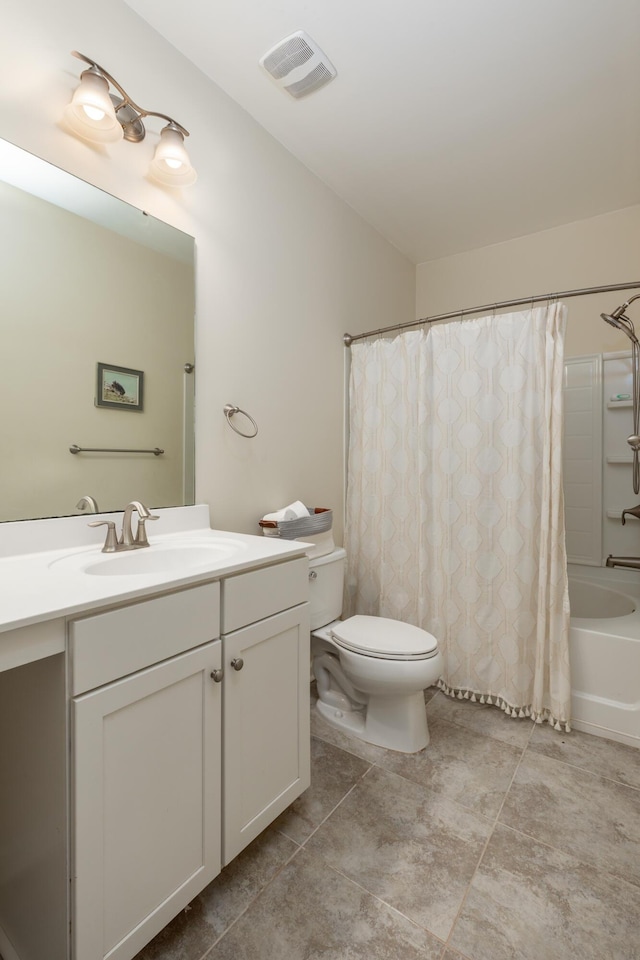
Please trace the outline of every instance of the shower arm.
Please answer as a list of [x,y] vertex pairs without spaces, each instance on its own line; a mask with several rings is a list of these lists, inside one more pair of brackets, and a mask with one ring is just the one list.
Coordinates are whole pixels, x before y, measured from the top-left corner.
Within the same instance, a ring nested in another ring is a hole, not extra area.
[[628,306],[636,300],[640,298],[640,294],[636,294],[631,297],[623,304],[614,311],[613,310],[612,316],[618,318],[622,317]]

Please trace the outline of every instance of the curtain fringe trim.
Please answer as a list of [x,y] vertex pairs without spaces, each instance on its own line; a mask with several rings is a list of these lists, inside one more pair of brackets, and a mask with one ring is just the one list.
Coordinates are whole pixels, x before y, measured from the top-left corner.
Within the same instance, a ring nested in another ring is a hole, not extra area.
[[451,687],[440,678],[437,683],[438,688],[448,696],[457,699],[467,699],[471,701],[499,707],[507,716],[515,718],[530,718],[539,724],[547,722],[557,731],[571,732],[570,721],[554,717],[550,710],[536,711],[529,705],[514,706],[499,696],[478,693],[468,689]]

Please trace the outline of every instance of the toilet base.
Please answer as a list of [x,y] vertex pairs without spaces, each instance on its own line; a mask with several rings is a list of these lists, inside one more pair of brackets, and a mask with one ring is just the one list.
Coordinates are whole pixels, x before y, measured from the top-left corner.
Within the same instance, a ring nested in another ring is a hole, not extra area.
[[429,736],[423,690],[417,693],[396,697],[381,697],[371,696],[366,706],[361,709],[348,711],[328,704],[319,699],[316,704],[317,711],[331,726],[367,742],[389,749],[405,753],[415,753],[425,748],[429,742]]

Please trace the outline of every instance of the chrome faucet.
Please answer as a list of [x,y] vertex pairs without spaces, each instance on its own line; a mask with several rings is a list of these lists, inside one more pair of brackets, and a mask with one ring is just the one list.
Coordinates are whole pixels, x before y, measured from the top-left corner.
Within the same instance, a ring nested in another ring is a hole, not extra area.
[[[145,520],[157,520],[158,516],[152,515],[146,506],[139,501],[132,501],[126,507],[124,511],[122,523],[122,531],[118,542],[121,548],[132,549],[149,546],[145,525]],[[135,538],[134,538],[131,525],[132,515],[135,510],[138,514],[138,523]]]
[[[139,501],[132,501],[125,507],[122,523],[122,529],[119,539],[116,535],[114,521],[103,520],[90,522],[89,526],[96,527],[102,525],[107,525],[107,533],[102,552],[110,553],[137,549],[149,546],[145,524],[146,520],[158,520],[158,515],[152,515],[146,506]],[[138,515],[138,523],[135,538],[132,529],[132,517],[134,510]]]
[[76,505],[76,509],[83,511],[88,510],[88,512],[96,514],[100,512],[96,500],[90,496],[82,496]]
[[640,557],[615,557],[609,555],[606,561],[606,567],[623,567],[635,569],[640,569]]

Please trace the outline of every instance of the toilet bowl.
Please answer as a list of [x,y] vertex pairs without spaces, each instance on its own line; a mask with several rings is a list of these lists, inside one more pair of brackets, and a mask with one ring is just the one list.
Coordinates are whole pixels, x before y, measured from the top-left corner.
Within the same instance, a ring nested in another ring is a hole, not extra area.
[[341,611],[346,553],[341,547],[328,555],[310,561],[311,646],[313,669],[318,688],[317,710],[332,726],[368,742],[405,753],[414,753],[427,746],[429,739],[423,691],[438,679],[442,670],[442,657],[434,637],[420,628],[393,619],[358,615],[345,620],[337,619]]

